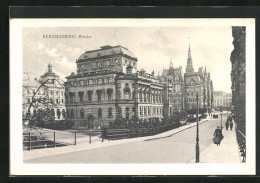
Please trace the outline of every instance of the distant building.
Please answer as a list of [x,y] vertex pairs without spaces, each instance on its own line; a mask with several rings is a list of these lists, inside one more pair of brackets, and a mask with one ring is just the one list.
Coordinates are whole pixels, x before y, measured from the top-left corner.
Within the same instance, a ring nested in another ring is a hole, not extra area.
[[185,110],[189,113],[193,113],[197,112],[195,111],[197,107],[196,98],[196,93],[198,93],[199,99],[199,111],[200,113],[209,112],[212,110],[214,104],[213,102],[214,98],[213,87],[213,83],[210,76],[210,72],[207,72],[206,68],[206,66],[204,72],[202,67],[199,68],[198,72],[194,72],[194,68],[193,67],[191,51],[190,46],[189,46],[187,62],[186,71],[184,74],[184,104]]
[[233,43],[234,47],[234,49],[231,54],[231,58],[230,58],[232,65],[231,77],[232,85],[231,90],[232,88],[232,110],[234,115],[234,119],[237,124],[237,128],[243,132],[245,135],[245,118],[246,104],[245,100],[246,96],[246,84],[245,86],[246,78],[245,80],[246,72],[245,54],[246,34],[246,27],[244,26],[233,26],[232,29],[232,35],[234,39]]
[[231,93],[227,93],[222,91],[214,91],[214,109],[217,110],[231,110],[232,101],[232,97]]
[[[49,102],[53,104],[51,108],[50,109],[53,115],[53,119],[56,120],[63,120],[66,118],[65,103],[65,90],[63,81],[59,79],[59,76],[52,72],[52,67],[49,63],[48,67],[48,71],[38,79],[37,79],[33,73],[25,72],[23,74],[23,113],[27,113],[29,107],[32,102],[32,100],[36,100],[34,101],[40,100],[40,102],[38,102],[34,103],[38,106],[31,107],[30,112],[32,114],[33,114],[35,110],[39,109]],[[44,82],[44,86],[40,87]]]
[[184,106],[183,93],[184,95],[184,82],[182,72],[182,68],[181,66],[176,68],[173,67],[173,64],[171,60],[169,69],[163,69],[163,71],[160,77],[160,79],[161,81],[170,83],[173,87],[173,91],[169,94],[173,101],[172,100],[173,105],[172,110],[175,111],[183,111],[185,107]]

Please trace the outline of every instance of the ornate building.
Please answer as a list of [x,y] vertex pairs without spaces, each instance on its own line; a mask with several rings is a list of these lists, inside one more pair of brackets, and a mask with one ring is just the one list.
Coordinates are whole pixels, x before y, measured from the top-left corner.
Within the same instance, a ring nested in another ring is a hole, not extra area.
[[155,76],[154,71],[150,74],[143,70],[137,71],[137,64],[138,61],[131,51],[121,46],[111,46],[107,45],[95,50],[85,52],[76,60],[77,68],[77,73],[73,73],[67,77],[66,88],[66,97],[67,119],[73,122],[75,128],[86,128],[90,129],[99,128],[121,118],[128,120],[135,119],[166,118],[173,115],[175,111],[182,111],[191,108],[191,103],[195,103],[195,95],[191,96],[191,91],[195,90],[200,92],[200,108],[207,108],[211,109],[213,104],[213,92],[212,82],[210,78],[210,74],[206,72],[202,72],[202,68],[199,69],[199,72],[195,73],[192,64],[190,49],[189,50],[187,71],[184,80],[182,74],[182,67],[174,68],[172,61],[168,70],[164,69],[161,76]]
[[196,112],[197,105],[196,100],[196,93],[198,93],[199,99],[199,112],[201,113],[209,111],[213,108],[213,102],[214,98],[213,89],[213,83],[210,76],[210,72],[207,72],[206,68],[206,66],[204,72],[202,67],[199,68],[198,72],[194,72],[194,68],[193,67],[191,51],[190,46],[189,46],[187,62],[186,71],[184,74],[184,107],[187,112],[195,114]]
[[184,82],[182,74],[182,67],[180,66],[176,68],[173,67],[173,64],[171,60],[170,64],[169,69],[163,69],[162,76],[161,74],[160,79],[161,81],[170,83],[173,87],[173,89],[170,95],[173,100],[172,103],[172,110],[181,112],[184,108],[184,103],[183,96],[184,90],[183,92],[184,86]]
[[[53,119],[56,120],[64,120],[66,116],[65,107],[65,89],[63,85],[63,81],[58,78],[60,77],[56,75],[52,70],[52,67],[49,63],[47,72],[38,79],[34,76],[35,74],[27,72],[23,73],[23,111],[25,114],[28,110],[28,108],[32,102],[32,100],[36,101],[35,103],[37,106],[30,108],[30,111],[32,115],[34,111],[43,107],[47,107],[44,105],[48,103],[52,104],[50,109],[53,115]],[[41,84],[45,83],[44,86]]]
[[77,66],[77,74],[73,73],[67,77],[66,88],[66,95],[67,119],[74,122],[74,128],[87,128],[89,129],[98,128],[108,124],[116,119],[123,118],[127,120],[132,118],[147,119],[156,117],[159,118],[167,117],[173,113],[174,106],[173,101],[173,91],[174,89],[171,83],[165,82],[161,82],[153,73],[149,74],[142,70],[137,72],[137,63],[138,61],[131,51],[121,46],[104,46],[100,49],[86,52],[82,54],[76,62]]
[[233,43],[234,47],[234,49],[231,54],[231,58],[230,58],[232,65],[231,77],[232,85],[231,90],[232,88],[232,111],[234,115],[234,119],[237,125],[237,128],[245,134],[245,112],[246,108],[245,97],[246,99],[245,92],[245,77],[246,73],[245,66],[246,68],[245,57],[245,51],[246,27],[242,26],[233,26],[232,29],[232,35],[234,39]]

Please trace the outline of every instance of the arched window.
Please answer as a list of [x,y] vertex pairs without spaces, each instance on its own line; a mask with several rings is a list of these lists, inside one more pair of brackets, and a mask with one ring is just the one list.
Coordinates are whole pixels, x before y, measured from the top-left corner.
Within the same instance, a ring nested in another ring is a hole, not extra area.
[[66,114],[65,109],[62,109],[62,117],[65,118],[66,116]]
[[102,118],[102,109],[98,109],[98,117],[101,118]]
[[80,111],[80,118],[83,119],[84,119],[84,110],[82,108]]
[[108,112],[108,116],[111,117],[112,117],[112,109],[113,108],[109,107]]
[[54,109],[51,109],[51,114],[54,118],[55,117],[55,113]]
[[59,120],[61,115],[60,109],[57,109],[57,116]]

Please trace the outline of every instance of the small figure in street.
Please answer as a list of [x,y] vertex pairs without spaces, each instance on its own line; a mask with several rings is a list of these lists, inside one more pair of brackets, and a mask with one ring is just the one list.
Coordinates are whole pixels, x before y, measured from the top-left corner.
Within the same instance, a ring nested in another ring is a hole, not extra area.
[[228,130],[229,126],[229,121],[226,121],[225,126],[226,124],[226,130]]
[[222,133],[222,128],[221,130],[219,126],[217,126],[217,128],[214,133],[213,136],[214,137],[213,140],[214,144],[218,144],[216,145],[219,146],[221,142],[221,141],[224,137]]
[[233,126],[233,122],[231,120],[230,124],[230,128],[232,131]]

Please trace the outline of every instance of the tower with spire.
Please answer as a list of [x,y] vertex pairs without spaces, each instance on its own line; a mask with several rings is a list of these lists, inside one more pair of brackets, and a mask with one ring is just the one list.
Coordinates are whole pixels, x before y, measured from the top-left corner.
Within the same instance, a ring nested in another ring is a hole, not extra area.
[[191,51],[190,46],[190,42],[189,44],[188,56],[187,60],[186,73],[193,73],[194,71],[192,60]]

